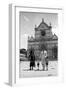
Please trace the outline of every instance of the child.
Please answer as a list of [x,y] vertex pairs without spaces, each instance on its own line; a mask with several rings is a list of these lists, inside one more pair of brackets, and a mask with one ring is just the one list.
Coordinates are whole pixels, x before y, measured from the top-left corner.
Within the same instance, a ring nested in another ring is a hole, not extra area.
[[48,72],[48,56],[46,59],[46,69]]
[[38,69],[39,71],[39,61],[37,64]]

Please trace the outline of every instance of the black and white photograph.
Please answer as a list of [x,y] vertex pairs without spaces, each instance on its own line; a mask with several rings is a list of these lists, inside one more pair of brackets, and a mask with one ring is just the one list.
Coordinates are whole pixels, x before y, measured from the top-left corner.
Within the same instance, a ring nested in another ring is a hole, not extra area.
[[46,13],[32,12],[20,12],[19,15],[19,76],[20,78],[25,77],[36,77],[57,76],[58,74],[58,14],[56,13],[48,13],[44,12]]

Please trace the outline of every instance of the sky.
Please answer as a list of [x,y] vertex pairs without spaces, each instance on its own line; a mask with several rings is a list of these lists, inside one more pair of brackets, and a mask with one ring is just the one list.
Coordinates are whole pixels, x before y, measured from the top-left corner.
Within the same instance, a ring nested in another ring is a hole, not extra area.
[[20,12],[19,17],[19,28],[20,32],[19,30],[20,34],[20,49],[23,48],[27,49],[27,42],[28,36],[34,36],[35,30],[34,31],[35,25],[38,26],[41,22],[43,17],[45,24],[46,22],[49,26],[51,22],[52,28],[52,32],[57,34],[58,22],[58,17],[57,13],[42,13],[28,12]]

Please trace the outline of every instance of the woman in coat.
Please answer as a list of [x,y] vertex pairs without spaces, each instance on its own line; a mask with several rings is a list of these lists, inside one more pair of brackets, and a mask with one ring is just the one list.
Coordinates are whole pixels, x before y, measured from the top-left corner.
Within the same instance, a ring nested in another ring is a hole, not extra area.
[[43,52],[42,50],[40,57],[41,57],[41,61],[43,69],[44,70],[45,70],[46,62],[46,60],[45,60],[47,56],[47,51],[45,49]]
[[33,67],[35,67],[35,57],[33,49],[32,51],[31,49],[29,57],[30,59],[30,70],[33,70]]

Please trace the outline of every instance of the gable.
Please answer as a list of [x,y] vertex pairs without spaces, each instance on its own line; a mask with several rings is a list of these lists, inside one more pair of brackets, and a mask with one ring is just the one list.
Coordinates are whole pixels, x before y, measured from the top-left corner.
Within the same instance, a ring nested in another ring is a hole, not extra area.
[[58,39],[57,35],[55,33],[53,36],[53,39]]
[[42,19],[42,21],[37,28],[38,28],[38,30],[42,29],[47,30],[45,29],[49,29],[49,27],[44,21],[44,19]]

